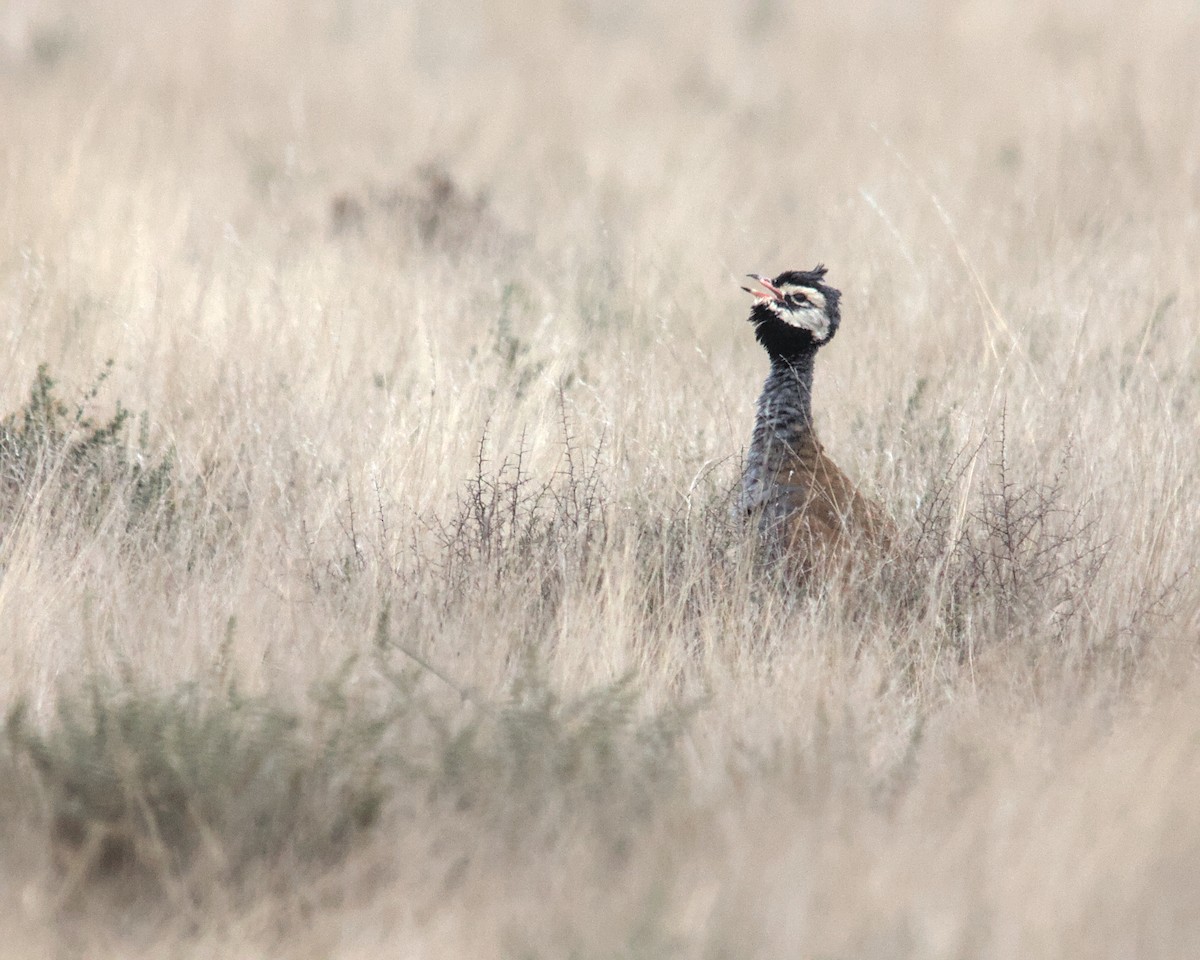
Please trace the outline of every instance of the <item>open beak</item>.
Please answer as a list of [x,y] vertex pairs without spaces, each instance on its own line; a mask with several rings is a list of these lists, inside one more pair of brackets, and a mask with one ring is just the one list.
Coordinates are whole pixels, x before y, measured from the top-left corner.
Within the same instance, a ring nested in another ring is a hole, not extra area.
[[755,281],[766,290],[756,290],[744,285],[741,289],[751,294],[757,299],[763,300],[768,299],[783,300],[783,294],[770,280],[757,274],[748,274],[747,277]]

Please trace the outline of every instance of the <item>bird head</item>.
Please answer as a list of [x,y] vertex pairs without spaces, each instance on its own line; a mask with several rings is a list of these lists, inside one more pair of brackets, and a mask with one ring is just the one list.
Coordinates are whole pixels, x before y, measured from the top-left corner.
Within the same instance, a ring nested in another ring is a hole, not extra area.
[[748,274],[762,289],[742,288],[755,297],[750,319],[755,326],[756,337],[771,354],[785,357],[814,351],[830,341],[840,325],[839,291],[822,282],[827,270],[822,264],[808,271],[787,271],[771,279],[755,274]]

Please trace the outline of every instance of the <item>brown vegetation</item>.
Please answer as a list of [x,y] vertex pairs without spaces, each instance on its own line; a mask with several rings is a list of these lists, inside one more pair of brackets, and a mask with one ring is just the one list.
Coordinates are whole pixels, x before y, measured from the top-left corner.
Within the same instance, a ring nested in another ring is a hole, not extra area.
[[[846,6],[606,4],[160,3],[13,1],[0,15],[0,481],[0,956],[232,956],[1026,958],[1193,957],[1200,937],[1194,878],[1200,871],[1197,528],[1200,210],[1199,21],[1194,4],[947,3]],[[914,561],[804,590],[763,574],[729,512],[763,368],[736,277],[820,258],[835,268],[846,322],[817,374],[816,427],[832,458],[888,509]]]

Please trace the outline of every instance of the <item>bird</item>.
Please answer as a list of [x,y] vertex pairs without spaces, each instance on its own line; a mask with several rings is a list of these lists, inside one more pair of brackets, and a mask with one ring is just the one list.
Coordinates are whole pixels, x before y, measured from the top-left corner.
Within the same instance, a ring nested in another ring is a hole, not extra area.
[[894,525],[881,505],[864,495],[827,454],[814,429],[811,409],[815,355],[835,337],[841,323],[840,291],[825,282],[827,269],[820,263],[811,270],[789,270],[771,279],[757,274],[746,275],[758,286],[741,288],[755,297],[749,318],[757,340],[769,355],[770,369],[759,398],[750,446],[745,462],[737,510],[756,531],[761,545],[773,560],[784,560],[804,578],[871,553],[878,557],[895,539]]

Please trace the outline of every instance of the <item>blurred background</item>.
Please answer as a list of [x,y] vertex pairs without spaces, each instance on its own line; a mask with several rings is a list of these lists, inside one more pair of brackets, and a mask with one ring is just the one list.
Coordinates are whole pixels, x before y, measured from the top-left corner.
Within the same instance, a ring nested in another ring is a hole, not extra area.
[[[1195,542],[1200,418],[1200,5],[1195,1],[748,1],[0,0],[0,706],[10,717],[0,760],[1,845],[0,928],[18,956],[176,955],[318,955],[393,955],[396,942],[431,956],[962,958],[1196,956],[1197,770]],[[815,422],[833,458],[915,538],[942,531],[915,614],[888,595],[774,591],[730,559],[739,541],[727,518],[767,361],[749,331],[742,276],[817,265],[843,293],[843,324],[817,370]],[[166,796],[203,857],[174,860],[136,776],[114,814],[105,711],[132,703],[130,750],[170,772],[185,750],[153,723],[190,732],[195,690],[229,738],[190,740],[200,775]],[[111,838],[154,880],[127,911],[71,907]],[[233,692],[294,709],[292,725],[254,727]],[[256,780],[208,763],[242,749],[247,728]],[[352,848],[341,845],[361,785],[374,801]],[[298,763],[304,790],[277,792],[279,756]],[[67,695],[99,676],[112,698]],[[399,686],[384,653],[417,671]],[[386,718],[354,727],[346,704]]]

